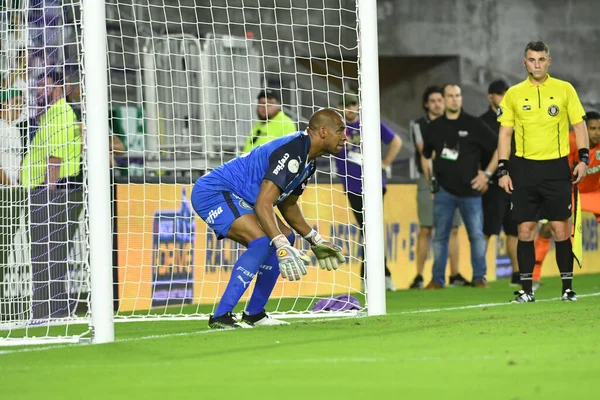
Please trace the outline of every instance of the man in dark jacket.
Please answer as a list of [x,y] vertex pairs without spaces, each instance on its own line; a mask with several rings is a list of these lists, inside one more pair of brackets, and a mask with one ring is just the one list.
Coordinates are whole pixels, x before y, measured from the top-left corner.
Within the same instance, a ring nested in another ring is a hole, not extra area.
[[[433,241],[434,257],[433,276],[428,288],[443,288],[445,284],[445,269],[448,253],[448,244],[455,209],[459,209],[467,230],[471,247],[471,258],[473,270],[473,287],[487,287],[486,278],[486,244],[482,229],[483,225],[483,215],[481,197],[482,191],[488,183],[490,174],[497,168],[496,137],[489,127],[479,119],[462,111],[462,96],[460,87],[450,83],[443,88],[446,109],[444,115],[430,123],[427,129],[423,154],[428,160],[435,153],[431,185],[434,195],[434,237]],[[485,171],[480,169],[481,154],[485,151],[495,152]]]

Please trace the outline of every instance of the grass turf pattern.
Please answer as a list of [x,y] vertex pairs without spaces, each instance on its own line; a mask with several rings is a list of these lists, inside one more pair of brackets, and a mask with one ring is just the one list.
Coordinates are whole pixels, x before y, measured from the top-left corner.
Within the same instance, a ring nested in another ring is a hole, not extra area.
[[391,397],[466,399],[596,399],[600,392],[600,275],[580,275],[575,277],[574,288],[581,296],[578,302],[561,302],[559,278],[547,278],[536,295],[537,303],[507,304],[513,292],[506,280],[491,283],[489,289],[459,288],[431,291],[402,291],[387,294],[388,316],[322,320],[291,320],[291,326],[231,331],[208,331],[206,321],[164,321],[115,324],[117,343],[94,346],[81,345],[8,348],[0,349],[0,386],[3,399],[62,398],[109,399],[250,398],[265,399],[357,399]]

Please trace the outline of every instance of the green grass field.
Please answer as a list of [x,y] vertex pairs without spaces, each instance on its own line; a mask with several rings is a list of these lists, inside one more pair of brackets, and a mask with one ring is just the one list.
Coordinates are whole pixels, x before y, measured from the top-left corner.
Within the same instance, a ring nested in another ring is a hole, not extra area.
[[206,331],[206,321],[126,323],[115,325],[117,342],[109,345],[0,348],[0,399],[185,399],[189,398],[324,399],[414,398],[423,399],[598,399],[600,393],[600,275],[577,275],[574,287],[580,296],[579,302],[569,303],[558,301],[559,278],[546,279],[535,303],[516,305],[506,303],[512,296],[506,280],[492,283],[489,289],[455,288],[437,291],[404,291],[387,294],[388,315],[384,317],[355,318],[317,321],[293,320],[291,326],[220,332]]

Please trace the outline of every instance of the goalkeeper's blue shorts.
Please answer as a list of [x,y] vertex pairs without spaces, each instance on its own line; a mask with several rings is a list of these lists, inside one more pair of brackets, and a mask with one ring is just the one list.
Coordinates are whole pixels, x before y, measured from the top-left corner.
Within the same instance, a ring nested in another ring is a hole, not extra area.
[[191,200],[192,206],[196,212],[216,234],[218,239],[222,239],[226,237],[230,228],[234,221],[244,215],[254,213],[253,205],[251,205],[234,192],[227,191],[217,187],[197,182],[192,191]]

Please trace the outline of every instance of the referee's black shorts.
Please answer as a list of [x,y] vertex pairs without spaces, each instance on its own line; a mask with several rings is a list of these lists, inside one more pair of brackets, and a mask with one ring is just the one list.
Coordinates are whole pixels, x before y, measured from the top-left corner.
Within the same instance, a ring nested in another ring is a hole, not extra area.
[[571,194],[572,190],[571,171],[567,157],[551,160],[532,160],[516,157],[510,170],[514,189],[512,196],[513,210],[513,218],[519,223],[529,221],[537,221],[543,218],[553,221],[562,221],[571,217]]
[[513,236],[518,236],[517,222],[513,219],[513,214],[511,208],[511,196],[507,193],[495,183],[490,183],[488,190],[482,197],[483,221],[483,233],[487,236],[499,235],[501,228],[503,228],[506,235]]

